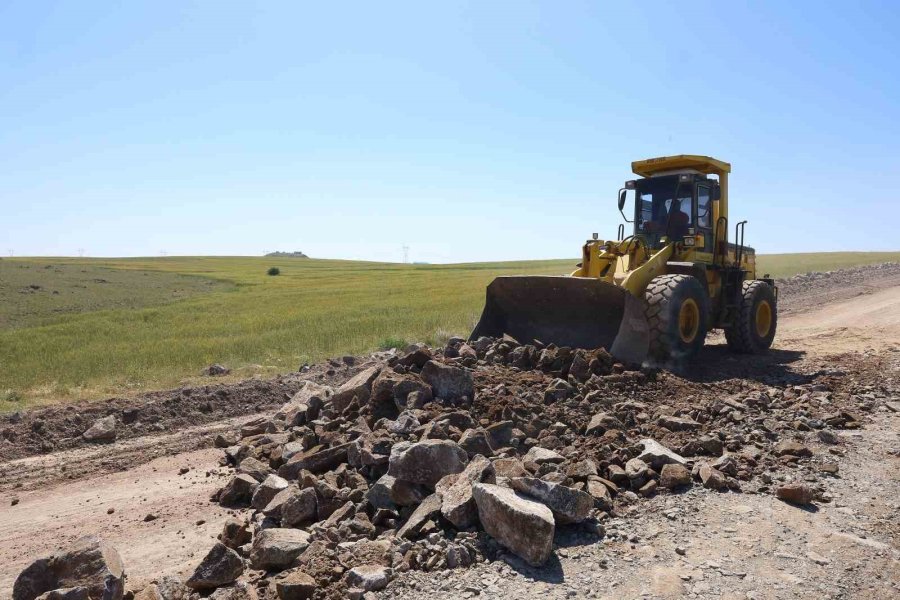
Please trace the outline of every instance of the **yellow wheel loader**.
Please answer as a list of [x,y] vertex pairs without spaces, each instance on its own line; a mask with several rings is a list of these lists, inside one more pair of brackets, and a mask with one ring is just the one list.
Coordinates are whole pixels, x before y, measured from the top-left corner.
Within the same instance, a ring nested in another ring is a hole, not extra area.
[[[625,236],[625,225],[620,223],[618,240],[598,240],[596,234],[583,245],[582,260],[568,277],[498,277],[488,286],[484,311],[470,338],[509,335],[521,343],[539,343],[584,348],[606,347],[617,359],[632,363],[679,363],[698,354],[710,329],[723,329],[730,349],[742,353],[763,353],[772,345],[777,323],[777,289],[769,276],[757,277],[754,250],[743,245],[746,220],[735,224],[733,242],[728,241],[728,163],[707,156],[679,155],[632,162],[632,171],[641,178],[626,182],[618,196],[618,207],[627,223],[633,223],[633,233]],[[624,211],[630,191],[635,201],[631,220]]]

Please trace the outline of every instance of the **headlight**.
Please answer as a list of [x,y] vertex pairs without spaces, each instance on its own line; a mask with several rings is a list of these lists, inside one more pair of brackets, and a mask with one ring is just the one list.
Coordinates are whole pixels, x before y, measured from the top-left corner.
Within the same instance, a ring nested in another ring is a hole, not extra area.
[[684,240],[684,245],[687,246],[694,246],[696,241],[694,237],[685,237]]

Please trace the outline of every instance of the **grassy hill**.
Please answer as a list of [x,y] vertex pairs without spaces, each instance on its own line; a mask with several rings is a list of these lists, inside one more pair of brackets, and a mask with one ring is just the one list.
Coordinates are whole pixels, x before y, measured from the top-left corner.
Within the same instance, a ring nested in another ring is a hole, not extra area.
[[[357,354],[409,341],[442,342],[452,334],[467,335],[480,313],[486,285],[496,276],[506,274],[566,274],[572,270],[575,260],[564,260],[444,265],[407,265],[364,262],[263,257],[170,257],[142,259],[79,259],[50,258],[0,259],[0,412],[38,403],[125,394],[198,381],[201,368],[215,361],[234,368],[232,379],[293,370],[304,363],[345,354]],[[801,272],[900,259],[900,253],[761,255],[760,270],[779,277]],[[282,273],[273,277],[266,274],[273,265]]]

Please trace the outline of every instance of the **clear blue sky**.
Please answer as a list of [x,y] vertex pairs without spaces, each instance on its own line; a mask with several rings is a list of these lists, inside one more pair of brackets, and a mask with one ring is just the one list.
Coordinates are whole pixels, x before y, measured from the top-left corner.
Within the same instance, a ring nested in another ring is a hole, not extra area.
[[45,2],[0,2],[0,252],[20,255],[86,255],[247,254],[297,249],[317,257],[400,260],[406,243],[412,260],[445,262],[577,256],[591,231],[612,238],[620,221],[614,198],[635,159],[679,153],[707,154],[732,162],[731,219],[746,218],[748,242],[762,252],[900,249],[900,6],[895,2],[830,3],[818,2],[260,2]]

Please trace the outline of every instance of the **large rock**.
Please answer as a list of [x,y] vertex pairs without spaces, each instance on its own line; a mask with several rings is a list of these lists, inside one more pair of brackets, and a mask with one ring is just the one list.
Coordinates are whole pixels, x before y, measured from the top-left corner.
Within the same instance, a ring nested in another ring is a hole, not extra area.
[[639,441],[644,449],[639,455],[638,458],[652,467],[655,471],[660,471],[665,464],[678,464],[684,466],[687,464],[687,460],[683,457],[672,451],[653,439],[646,438]]
[[330,399],[332,406],[337,412],[341,412],[346,409],[355,397],[361,405],[366,403],[369,399],[373,382],[380,372],[380,367],[373,366],[362,371],[342,385],[339,388]]
[[472,487],[474,483],[495,483],[496,479],[493,464],[483,456],[479,455],[473,458],[462,473],[456,476],[455,482],[447,489],[442,492],[441,515],[459,529],[464,529],[476,524],[478,516],[477,509],[472,493]]
[[468,398],[471,402],[474,398],[474,380],[471,372],[465,369],[444,364],[434,361],[429,361],[424,366],[421,373],[422,379],[431,386],[434,396],[447,402],[456,403],[464,397]]
[[479,483],[473,485],[473,494],[477,507],[480,521],[486,532],[508,549],[524,559],[531,565],[540,566],[549,558],[552,548],[555,526],[552,512],[544,505],[530,500],[510,489],[490,484]]
[[289,528],[272,528],[259,531],[253,543],[250,558],[251,564],[254,569],[265,570],[281,570],[290,566],[309,544],[310,534],[302,530]]
[[307,451],[295,455],[286,463],[279,468],[278,473],[281,477],[288,479],[296,479],[302,470],[306,470],[319,474],[335,469],[342,464],[348,462],[348,450],[351,443],[345,443],[326,448],[321,445],[313,447]]
[[125,575],[123,563],[116,549],[95,537],[81,537],[69,548],[49,557],[36,560],[19,574],[13,586],[12,600],[33,600],[46,592],[84,587],[92,600],[121,600],[123,596]]
[[421,442],[411,443],[406,442],[395,445],[392,449],[390,457],[388,474],[398,479],[413,483],[423,484],[433,489],[437,482],[445,475],[462,472],[468,460],[467,453],[454,442],[449,440],[426,440]]
[[189,587],[196,590],[212,589],[229,584],[237,580],[244,570],[243,561],[236,552],[222,543],[216,543],[185,583]]
[[116,430],[117,422],[114,414],[109,416],[96,420],[89,429],[82,434],[85,440],[93,442],[110,442],[116,440]]
[[558,524],[566,524],[580,522],[588,517],[594,505],[594,498],[586,492],[567,487],[561,484],[553,483],[530,477],[520,477],[509,480],[512,488],[540,502],[549,508]]

